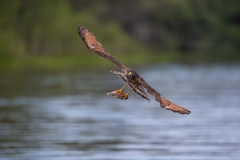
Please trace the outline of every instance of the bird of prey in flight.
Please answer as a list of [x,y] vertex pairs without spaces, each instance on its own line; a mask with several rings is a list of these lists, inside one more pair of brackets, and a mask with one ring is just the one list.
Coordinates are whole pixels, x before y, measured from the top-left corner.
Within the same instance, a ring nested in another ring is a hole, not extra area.
[[[179,106],[171,102],[165,98],[158,92],[153,88],[149,85],[146,82],[136,71],[127,67],[121,63],[111,55],[107,52],[105,52],[102,46],[96,39],[94,35],[84,27],[79,25],[78,28],[78,33],[81,38],[86,46],[87,46],[88,50],[95,53],[100,56],[109,60],[114,63],[117,67],[121,69],[122,72],[114,71],[110,71],[113,73],[119,76],[122,80],[126,82],[126,84],[120,89],[113,91],[107,94],[114,96],[112,97],[118,98],[123,100],[128,99],[128,97],[129,93],[133,90],[134,91],[140,96],[148,101],[150,101],[145,91],[146,88],[147,92],[154,96],[156,101],[159,102],[161,107],[181,114],[188,114],[192,113],[189,110]],[[131,88],[130,91],[126,93],[123,92],[123,90],[128,84]]]

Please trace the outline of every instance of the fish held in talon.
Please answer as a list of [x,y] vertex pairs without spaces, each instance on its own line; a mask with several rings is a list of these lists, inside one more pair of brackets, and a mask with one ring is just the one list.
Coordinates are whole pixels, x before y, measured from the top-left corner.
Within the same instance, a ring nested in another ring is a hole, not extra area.
[[128,99],[128,95],[127,97],[126,94],[123,92],[119,92],[119,90],[114,90],[116,91],[113,91],[106,94],[109,95],[115,98],[122,99],[120,100],[124,100]]

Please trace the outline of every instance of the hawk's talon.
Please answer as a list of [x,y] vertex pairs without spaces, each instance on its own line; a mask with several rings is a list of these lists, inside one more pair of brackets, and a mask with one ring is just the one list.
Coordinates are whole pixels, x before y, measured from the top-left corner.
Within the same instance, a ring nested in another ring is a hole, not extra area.
[[128,94],[123,94],[123,100],[128,99]]
[[118,89],[120,90],[115,90],[116,94],[122,95],[123,94],[124,94],[122,90],[123,89]]

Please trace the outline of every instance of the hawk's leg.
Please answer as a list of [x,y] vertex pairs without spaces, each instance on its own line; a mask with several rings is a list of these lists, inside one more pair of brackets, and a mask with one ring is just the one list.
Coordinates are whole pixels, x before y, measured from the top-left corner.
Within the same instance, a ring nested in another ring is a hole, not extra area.
[[117,90],[116,89],[116,93],[120,95],[124,94],[123,90],[128,84],[127,82],[121,89]]
[[108,94],[108,95],[112,95],[113,97],[118,98],[123,100],[128,99],[128,96],[132,90],[133,90],[137,87],[131,88],[131,90],[129,92],[125,93],[124,94],[123,90],[128,84],[128,83],[124,85],[121,89],[113,91],[109,93]]
[[112,92],[106,94],[109,95],[110,95],[114,97],[114,98],[118,98],[124,100],[128,99],[127,93],[126,95],[123,91],[123,90],[128,84],[128,83],[124,85],[121,89],[112,91]]

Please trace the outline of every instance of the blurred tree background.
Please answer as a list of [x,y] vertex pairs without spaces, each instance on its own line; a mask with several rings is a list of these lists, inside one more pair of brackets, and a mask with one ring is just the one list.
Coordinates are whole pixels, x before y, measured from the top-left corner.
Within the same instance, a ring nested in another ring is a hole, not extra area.
[[[125,63],[133,63],[139,64],[143,62],[147,63],[171,61],[182,61],[186,60],[196,62],[200,61],[203,62],[209,61],[214,62],[240,62],[240,1],[236,0],[227,1],[223,0],[168,0],[164,1],[154,0],[113,0],[104,0],[100,1],[96,0],[18,0],[1,0],[0,5],[0,63],[1,70],[9,70],[36,68],[54,69],[71,68],[86,66],[91,66],[87,63],[99,63],[103,65],[108,64],[106,60],[101,61],[95,56],[88,52],[77,33],[77,25],[81,24],[93,32],[106,50]],[[126,54],[131,58],[125,59]],[[135,62],[130,60],[135,57]]]

